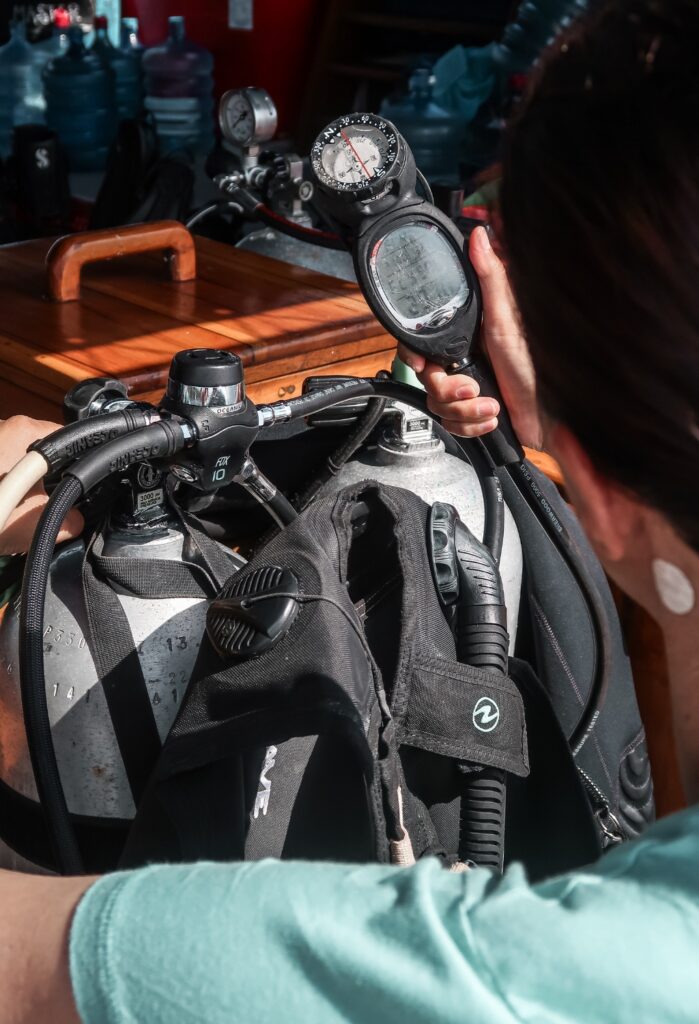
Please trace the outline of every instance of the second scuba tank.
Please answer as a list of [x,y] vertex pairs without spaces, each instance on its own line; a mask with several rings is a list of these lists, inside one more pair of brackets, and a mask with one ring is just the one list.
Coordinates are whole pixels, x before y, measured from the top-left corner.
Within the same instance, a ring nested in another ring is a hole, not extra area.
[[[411,491],[430,504],[437,501],[455,506],[461,519],[478,538],[483,535],[485,514],[482,490],[476,471],[461,459],[448,453],[442,440],[436,436],[431,419],[423,413],[397,402],[389,424],[373,448],[366,448],[350,461],[321,489],[321,493],[335,493],[348,485],[369,479]],[[522,580],[522,549],[517,526],[506,505],[503,545],[499,566],[504,588],[511,650],[516,638]]]

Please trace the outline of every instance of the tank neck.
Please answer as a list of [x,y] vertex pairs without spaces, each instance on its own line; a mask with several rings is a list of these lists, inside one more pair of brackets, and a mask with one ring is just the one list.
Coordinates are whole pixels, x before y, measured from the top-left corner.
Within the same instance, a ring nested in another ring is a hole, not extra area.
[[86,51],[82,29],[78,26],[72,26],[67,32],[69,43],[69,47],[68,54],[74,57],[84,54]]
[[428,69],[417,69],[411,76],[408,84],[410,93],[412,97],[423,102],[427,102],[431,99],[436,79],[432,72]]
[[123,18],[121,28],[121,44],[123,49],[140,49],[141,45],[138,35],[138,21],[134,18]]
[[185,26],[185,19],[181,16],[173,16],[168,19],[168,29],[169,39],[174,42],[179,43],[184,41],[186,37]]
[[11,38],[15,40],[25,43],[27,42],[27,33],[25,21],[17,20],[10,27]]

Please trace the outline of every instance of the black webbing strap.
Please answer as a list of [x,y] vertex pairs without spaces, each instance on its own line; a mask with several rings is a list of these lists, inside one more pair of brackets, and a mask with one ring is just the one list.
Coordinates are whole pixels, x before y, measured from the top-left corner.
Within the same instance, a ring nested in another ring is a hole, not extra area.
[[89,631],[89,646],[104,693],[134,801],[137,806],[160,751],[161,744],[148,692],[128,620],[117,595],[107,582],[97,574],[90,551],[102,535],[95,535],[83,561],[82,577]]
[[102,555],[105,540],[101,531],[95,534],[87,550],[82,573],[90,648],[103,689],[134,801],[138,805],[161,749],[161,744],[146,683],[128,620],[120,601],[110,582],[115,583],[135,596],[157,598],[213,597],[235,568],[220,547],[208,538],[190,516],[179,513],[185,529],[185,544],[194,543],[206,567],[191,560],[128,559]]

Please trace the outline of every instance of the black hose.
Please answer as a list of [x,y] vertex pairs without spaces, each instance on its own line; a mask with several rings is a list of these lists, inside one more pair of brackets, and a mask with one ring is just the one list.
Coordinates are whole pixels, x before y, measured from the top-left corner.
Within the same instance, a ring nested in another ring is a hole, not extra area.
[[43,653],[44,607],[50,566],[56,540],[64,519],[83,493],[80,483],[72,477],[66,477],[55,489],[40,517],[27,558],[23,584],[20,617],[20,680],[23,712],[28,745],[39,798],[46,821],[58,869],[64,874],[81,874],[83,870],[82,858],[66,802],[56,758],[48,709]]
[[484,522],[483,543],[488,549],[498,565],[501,557],[504,538],[505,508],[501,484],[495,473],[494,467],[481,438],[465,439],[456,437],[455,439],[470,462],[478,477],[481,487],[484,504]]
[[216,212],[232,212],[242,217],[243,212],[243,208],[232,200],[217,200],[197,211],[185,222],[185,227],[190,230],[209,215]]
[[241,486],[260,502],[268,513],[275,521],[282,528],[292,522],[298,517],[298,513],[294,506],[289,501],[282,492],[275,490],[274,494],[263,497],[253,486],[249,486],[246,482],[241,481]]
[[386,408],[387,399],[380,399],[370,403],[362,416],[343,442],[327,459],[324,467],[299,496],[295,503],[299,511],[303,511],[311,502],[325,483],[338,473],[341,469],[353,456],[365,442],[379,422]]
[[607,614],[597,587],[576,547],[574,542],[540,490],[526,464],[524,462],[504,468],[514,485],[528,504],[567,565],[587,603],[595,637],[596,651],[595,666],[589,696],[580,718],[568,741],[574,755],[578,754],[592,732],[608,692],[611,672],[611,640],[607,623]]
[[123,472],[134,464],[153,459],[167,459],[184,447],[185,439],[181,428],[176,420],[163,419],[124,436],[113,439],[83,458],[78,464],[66,471],[80,483],[85,494],[112,473]]
[[135,405],[115,412],[88,418],[65,426],[34,442],[28,449],[39,452],[46,460],[49,465],[49,472],[63,468],[71,462],[81,457],[88,451],[112,440],[147,426],[151,421],[154,411]]
[[287,219],[260,203],[255,210],[255,216],[266,225],[298,240],[336,251],[348,252],[348,247],[339,235],[313,228],[303,226]]
[[428,408],[426,393],[422,390],[389,378],[354,378],[304,395],[290,402],[275,402],[266,408],[273,410],[285,410],[284,419],[295,419],[308,416],[353,398],[366,397],[378,400],[383,398],[404,402],[423,412],[436,422],[439,432],[445,434],[457,444],[463,458],[471,464],[478,475],[481,483],[484,503],[484,542],[498,562],[501,555],[504,531],[504,505],[500,484],[495,475],[492,461],[486,451],[481,439],[458,438],[447,433]]
[[86,456],[66,474],[51,496],[38,522],[27,559],[23,582],[20,618],[20,683],[28,744],[39,797],[46,819],[58,867],[65,875],[82,873],[82,860],[63,792],[54,749],[47,703],[43,653],[44,606],[51,561],[57,537],[66,515],[85,493],[108,475],[144,459],[169,456],[184,445],[184,435],[175,422],[161,421],[109,441]]

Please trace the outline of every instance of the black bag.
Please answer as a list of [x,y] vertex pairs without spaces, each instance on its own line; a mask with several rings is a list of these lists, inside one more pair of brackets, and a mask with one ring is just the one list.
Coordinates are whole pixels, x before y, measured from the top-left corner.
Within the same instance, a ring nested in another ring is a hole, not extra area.
[[[464,832],[470,814],[468,774],[486,769],[507,775],[505,860],[522,859],[533,877],[570,869],[596,858],[622,809],[619,780],[631,751],[642,760],[642,735],[627,665],[620,653],[615,679],[615,703],[622,719],[603,730],[582,774],[569,749],[566,734],[585,683],[569,681],[573,672],[584,678],[586,651],[575,648],[569,660],[557,661],[533,642],[543,630],[556,651],[560,629],[539,562],[526,568],[530,602],[541,614],[521,632],[544,670],[541,683],[528,663],[512,658],[508,675],[458,663],[453,636],[439,601],[429,564],[428,505],[409,491],[367,483],[316,501],[229,580],[209,612],[209,633],[189,691],[165,745],[131,831],[121,865],[132,866],[153,861],[256,859],[265,856],[354,861],[405,861],[436,854],[452,867],[463,862]],[[477,728],[475,713],[484,700],[497,709],[497,725],[485,733]],[[520,532],[533,528],[519,509]]]

